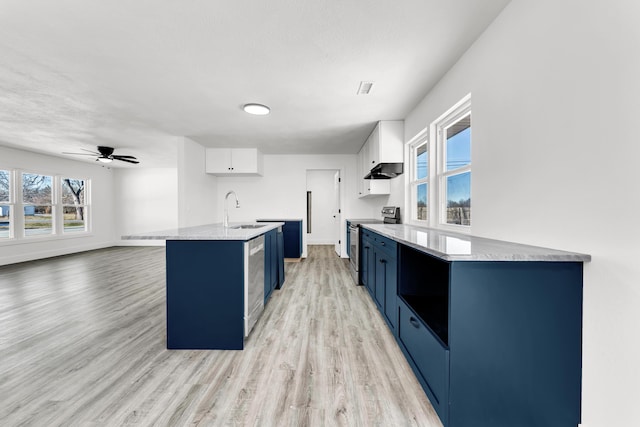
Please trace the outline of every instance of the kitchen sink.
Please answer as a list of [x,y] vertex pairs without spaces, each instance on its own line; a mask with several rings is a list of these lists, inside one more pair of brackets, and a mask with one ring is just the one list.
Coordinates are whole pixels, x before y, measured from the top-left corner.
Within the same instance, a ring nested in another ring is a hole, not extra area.
[[234,229],[253,229],[260,228],[266,226],[263,224],[241,224],[243,225],[238,225],[229,227],[229,228]]

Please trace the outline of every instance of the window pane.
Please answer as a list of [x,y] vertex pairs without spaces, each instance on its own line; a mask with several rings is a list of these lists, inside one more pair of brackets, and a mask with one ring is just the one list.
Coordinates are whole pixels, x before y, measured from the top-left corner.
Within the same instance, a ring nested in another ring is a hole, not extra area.
[[427,220],[428,208],[428,197],[427,199],[428,191],[428,184],[424,183],[417,186],[417,192],[416,196],[417,205],[416,210],[417,214],[416,219],[419,220]]
[[428,177],[428,158],[427,145],[426,143],[416,148],[416,179],[422,179]]
[[67,205],[85,205],[85,181],[81,179],[74,179],[66,178],[62,180],[62,204]]
[[51,190],[52,180],[52,176],[47,176],[35,174],[23,173],[22,176],[23,198],[23,202],[36,205],[39,204],[52,204],[52,194]]
[[10,206],[6,205],[0,205],[0,238],[9,238],[10,216]]
[[447,206],[447,224],[471,225],[471,202],[470,198],[471,176],[470,172],[465,173],[459,174],[447,177],[446,182]]
[[454,124],[447,129],[446,152],[446,170],[449,171],[468,165],[471,161],[471,127],[470,116],[467,116]]
[[9,179],[10,175],[8,171],[0,170],[0,202],[10,202],[9,196],[9,192],[10,186]]
[[27,236],[48,234],[52,234],[52,206],[47,206],[29,205],[24,207],[24,229],[26,237]]
[[63,221],[64,225],[63,232],[82,232],[86,231],[86,223],[85,219],[86,213],[86,206],[66,206],[63,207],[64,217]]

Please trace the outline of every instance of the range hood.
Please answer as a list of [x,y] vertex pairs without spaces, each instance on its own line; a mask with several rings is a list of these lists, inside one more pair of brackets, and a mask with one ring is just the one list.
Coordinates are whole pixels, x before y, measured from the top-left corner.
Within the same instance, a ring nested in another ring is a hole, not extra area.
[[394,178],[403,173],[403,163],[381,163],[372,168],[371,171],[363,179],[389,179]]

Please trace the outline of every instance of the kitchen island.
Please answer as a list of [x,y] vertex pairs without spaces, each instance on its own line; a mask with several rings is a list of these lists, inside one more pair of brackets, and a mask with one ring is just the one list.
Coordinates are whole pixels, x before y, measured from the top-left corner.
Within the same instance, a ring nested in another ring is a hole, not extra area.
[[433,229],[397,224],[362,224],[361,278],[445,427],[543,426],[574,427],[581,422],[582,309],[583,263],[591,260],[589,255],[500,241]]
[[271,271],[266,271],[273,263],[264,261],[271,256],[278,256],[265,248],[264,237],[282,227],[282,222],[253,224],[230,224],[228,228],[218,224],[206,225],[124,236],[124,240],[166,240],[166,296],[167,318],[167,349],[211,349],[240,350],[244,348],[244,342],[261,313],[265,303],[266,277],[272,277]]

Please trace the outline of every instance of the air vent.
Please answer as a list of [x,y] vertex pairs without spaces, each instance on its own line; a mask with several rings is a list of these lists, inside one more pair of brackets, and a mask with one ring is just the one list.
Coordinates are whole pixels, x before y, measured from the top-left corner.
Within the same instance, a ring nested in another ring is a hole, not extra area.
[[370,81],[361,81],[357,92],[358,95],[364,95],[369,94],[373,86],[374,82]]

